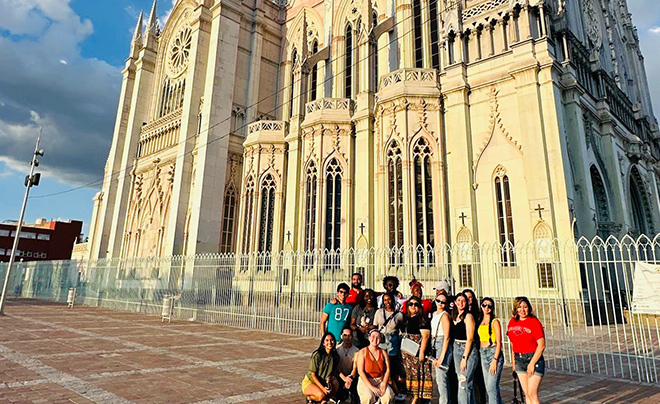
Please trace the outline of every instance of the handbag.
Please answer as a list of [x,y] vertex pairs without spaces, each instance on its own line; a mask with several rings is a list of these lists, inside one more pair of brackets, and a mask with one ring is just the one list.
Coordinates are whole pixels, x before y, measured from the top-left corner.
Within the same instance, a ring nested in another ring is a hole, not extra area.
[[406,354],[412,356],[419,356],[420,344],[407,337],[402,338],[401,347],[401,351]]
[[[524,393],[517,374],[514,370],[513,372],[513,386],[514,398],[513,396],[512,404],[524,404],[525,402]],[[520,393],[520,397],[519,395],[518,393]]]

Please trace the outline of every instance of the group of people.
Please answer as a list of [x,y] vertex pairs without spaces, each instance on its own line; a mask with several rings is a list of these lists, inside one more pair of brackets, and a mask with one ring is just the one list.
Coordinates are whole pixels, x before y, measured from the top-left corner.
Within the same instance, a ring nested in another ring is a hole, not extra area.
[[[432,398],[434,377],[438,388],[439,403],[478,404],[499,404],[503,403],[499,386],[504,363],[503,340],[503,326],[496,314],[494,298],[485,297],[479,301],[472,290],[467,289],[452,296],[449,282],[441,281],[434,287],[435,299],[423,299],[423,284],[414,279],[410,282],[410,296],[406,297],[399,290],[399,279],[390,275],[383,279],[384,292],[362,288],[362,274],[354,273],[351,278],[351,285],[340,283],[334,298],[325,305],[320,322],[321,339],[319,347],[312,355],[309,370],[302,381],[302,390],[309,403],[339,402],[352,397],[353,404],[358,401],[362,404],[387,403],[410,398],[410,404],[417,404]],[[545,372],[545,338],[542,324],[534,315],[532,305],[527,297],[516,297],[506,331],[512,350],[512,367],[518,377],[528,404],[539,404],[538,389]]]

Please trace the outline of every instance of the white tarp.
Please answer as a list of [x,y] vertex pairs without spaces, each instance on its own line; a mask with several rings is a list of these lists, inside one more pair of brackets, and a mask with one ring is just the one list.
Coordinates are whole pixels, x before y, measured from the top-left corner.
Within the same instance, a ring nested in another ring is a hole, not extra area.
[[635,262],[635,268],[633,290],[632,312],[637,313],[660,314],[660,265],[656,265],[643,262]]

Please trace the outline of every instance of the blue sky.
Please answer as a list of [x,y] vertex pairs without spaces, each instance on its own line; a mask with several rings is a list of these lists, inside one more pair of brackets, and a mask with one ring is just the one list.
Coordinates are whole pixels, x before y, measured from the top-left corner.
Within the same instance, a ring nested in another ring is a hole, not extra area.
[[[39,169],[44,175],[40,186],[32,189],[26,216],[28,223],[39,217],[83,220],[83,231],[87,235],[92,211],[92,198],[98,189],[112,136],[123,64],[128,54],[130,40],[140,9],[148,14],[153,0],[0,0],[0,107],[0,220],[18,218],[24,190],[23,182],[39,127],[44,126],[43,147],[47,151]],[[660,0],[627,0],[639,33],[655,110],[660,111]],[[172,7],[172,0],[160,0],[157,14],[162,24]],[[85,187],[54,196],[38,197],[70,190],[93,181],[96,187]]]

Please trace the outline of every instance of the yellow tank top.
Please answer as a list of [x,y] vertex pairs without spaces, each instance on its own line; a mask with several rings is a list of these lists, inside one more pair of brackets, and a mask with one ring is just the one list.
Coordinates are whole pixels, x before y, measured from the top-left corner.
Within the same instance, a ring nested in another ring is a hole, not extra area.
[[494,343],[496,342],[496,338],[494,334],[494,326],[492,331],[493,332],[489,334],[489,327],[486,323],[486,325],[480,325],[478,328],[478,335],[481,342],[488,342],[490,338],[493,344]]

